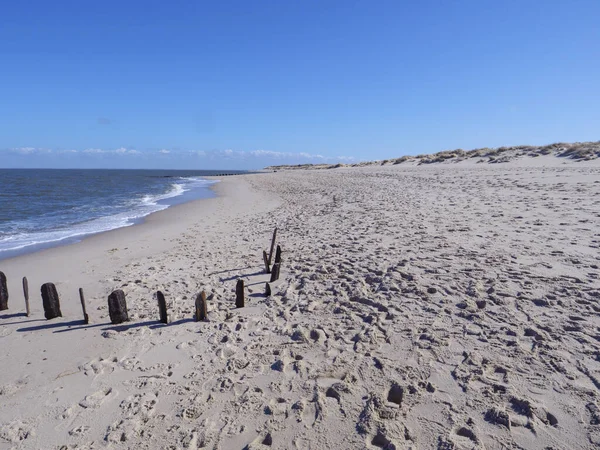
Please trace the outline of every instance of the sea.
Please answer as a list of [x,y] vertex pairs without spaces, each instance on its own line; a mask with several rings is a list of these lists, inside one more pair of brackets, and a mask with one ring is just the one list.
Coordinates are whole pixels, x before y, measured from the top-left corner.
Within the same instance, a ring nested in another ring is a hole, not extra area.
[[114,170],[92,169],[86,170],[64,169],[0,169],[0,260],[54,246],[76,242],[90,235],[140,223],[150,214],[180,203],[215,196],[210,186],[219,181],[207,180],[205,176],[228,175],[244,173],[240,171],[181,170]]

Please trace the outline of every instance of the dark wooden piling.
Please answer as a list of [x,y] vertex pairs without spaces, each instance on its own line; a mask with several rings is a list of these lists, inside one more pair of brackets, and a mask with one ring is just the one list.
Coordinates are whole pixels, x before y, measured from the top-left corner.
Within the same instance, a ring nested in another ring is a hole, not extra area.
[[9,295],[7,285],[7,281],[6,277],[4,273],[0,271],[0,311],[9,309],[8,308],[8,301]]
[[89,324],[89,317],[86,310],[86,306],[85,301],[84,292],[82,288],[79,288],[79,293],[83,314],[83,319],[85,324]]
[[162,292],[161,291],[157,291],[157,297],[159,310],[160,322],[165,323],[163,324],[168,324],[168,322],[167,307],[165,298]]
[[269,255],[268,262],[270,266],[272,262],[273,253],[276,240],[277,229],[276,227],[273,233],[271,245]]
[[280,267],[280,263],[275,263],[272,268],[271,273],[270,282],[272,283],[278,280],[279,278]]
[[270,266],[268,258],[266,251],[263,251],[263,258],[265,266],[266,273],[268,274],[271,272],[270,267]]
[[46,319],[50,320],[58,317],[62,317],[60,306],[59,296],[56,288],[53,283],[44,283],[41,288],[41,293],[43,302],[44,314]]
[[201,293],[197,295],[195,303],[195,321],[207,321],[207,305],[206,294],[203,290]]
[[275,258],[275,262],[276,264],[281,263],[281,259],[282,251],[280,245],[277,245],[276,255]]
[[265,296],[268,297],[271,295],[271,288],[269,283],[267,282],[265,286]]
[[270,282],[274,282],[278,280],[279,278],[281,263],[281,257],[282,251],[280,246],[278,245],[277,247],[275,259],[274,264],[271,270],[271,275]]
[[236,308],[240,308],[245,306],[244,291],[244,281],[240,279],[240,280],[237,281],[236,288]]
[[26,316],[29,317],[30,315],[29,293],[28,285],[28,281],[26,277],[23,277],[22,281],[23,287],[23,291],[25,300],[26,312]]
[[115,290],[110,294],[108,298],[109,314],[112,324],[119,324],[123,322],[129,321],[125,293],[121,290]]

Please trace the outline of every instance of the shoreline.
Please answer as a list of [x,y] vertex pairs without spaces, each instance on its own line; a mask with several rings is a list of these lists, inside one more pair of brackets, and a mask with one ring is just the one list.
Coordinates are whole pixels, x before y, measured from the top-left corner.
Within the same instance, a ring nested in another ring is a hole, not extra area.
[[[187,200],[181,200],[190,196],[192,189],[183,192],[179,195],[158,200],[157,205],[165,207],[142,216],[131,219],[131,223],[106,230],[96,231],[70,236],[60,239],[38,243],[15,249],[6,250],[0,253],[0,264],[4,261],[26,255],[31,254],[35,254],[45,250],[65,246],[72,245],[94,236],[120,229],[133,227],[144,223],[152,215],[180,205],[211,198],[217,195],[213,187],[221,181],[221,175],[209,175],[200,177],[204,180],[214,182],[209,185],[199,188],[195,188],[196,192],[192,198]],[[101,218],[91,219],[93,220],[103,219]],[[69,226],[74,226],[74,223]]]
[[[196,218],[216,216],[228,208],[231,214],[237,208],[243,211],[249,207],[244,204],[251,203],[256,195],[248,191],[247,183],[243,180],[244,174],[234,177],[227,177],[208,187],[215,193],[215,197],[198,199],[168,207],[145,216],[143,222],[90,235],[79,241],[43,249],[37,251],[0,260],[0,268],[7,276],[11,297],[22,297],[19,287],[21,278],[26,276],[29,281],[30,290],[37,292],[43,283],[54,282],[60,291],[76,292],[79,286],[94,297],[102,296],[100,292],[106,293],[102,287],[104,279],[111,273],[119,270],[137,260],[157,257],[171,248],[171,244],[184,234],[194,225],[205,225],[202,220],[197,222]],[[83,272],[73,273],[74,267],[80,268]],[[32,311],[40,308],[41,304],[32,306]],[[214,181],[217,177],[205,177]],[[108,258],[110,265],[103,264]]]

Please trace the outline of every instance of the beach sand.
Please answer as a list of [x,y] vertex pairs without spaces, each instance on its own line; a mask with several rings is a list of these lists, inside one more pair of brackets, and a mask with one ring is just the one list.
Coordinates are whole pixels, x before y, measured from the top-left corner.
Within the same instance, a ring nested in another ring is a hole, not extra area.
[[[145,223],[87,238],[82,242],[0,262],[10,289],[9,310],[0,312],[0,449],[110,448],[335,449],[479,449],[524,448],[587,449],[600,447],[600,165],[595,161],[577,163],[544,156],[493,165],[470,162],[412,167],[394,166],[295,171],[227,177],[215,186],[218,197],[176,206],[150,216]],[[267,280],[262,258],[276,226],[283,253],[281,275],[268,298],[263,295]],[[54,282],[60,294],[63,318],[45,321],[39,291],[43,282]],[[116,288],[126,292],[131,321],[121,325],[110,324],[106,297]],[[208,294],[209,321],[193,322],[194,299],[202,289]],[[166,294],[171,324],[158,323],[157,289]],[[246,282],[246,308],[235,309],[235,288],[238,278]],[[32,315],[26,318],[20,278],[29,279]],[[77,290],[85,291],[91,323],[84,326]]]

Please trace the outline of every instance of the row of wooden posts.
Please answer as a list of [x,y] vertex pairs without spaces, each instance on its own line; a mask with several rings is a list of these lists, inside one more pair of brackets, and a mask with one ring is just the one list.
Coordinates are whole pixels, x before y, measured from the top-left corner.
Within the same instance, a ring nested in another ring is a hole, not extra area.
[[[272,258],[278,229],[274,229],[269,255],[263,250],[263,256],[266,272],[271,275],[270,282],[266,282],[265,295],[270,297],[271,293],[270,283],[278,280],[281,266],[281,247],[277,245],[274,262]],[[45,318],[49,320],[62,316],[59,297],[56,287],[53,283],[46,283],[41,286],[41,293]],[[111,323],[118,324],[129,321],[125,293],[121,290],[115,290],[108,297],[109,314]],[[196,321],[207,321],[207,294],[203,291],[196,296],[194,317]],[[5,274],[0,271],[0,311],[8,309],[8,296],[7,280]],[[167,306],[165,296],[161,291],[157,291],[157,297],[160,322],[167,324],[168,320]],[[245,306],[245,295],[244,280],[238,279],[236,286],[236,307],[241,308]],[[27,318],[31,314],[29,302],[29,290],[27,277],[22,278]],[[89,324],[89,317],[87,313],[83,288],[79,288],[79,295],[83,313],[84,324]]]

